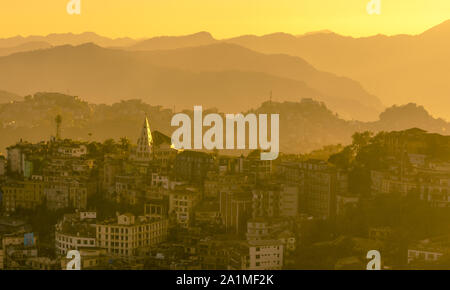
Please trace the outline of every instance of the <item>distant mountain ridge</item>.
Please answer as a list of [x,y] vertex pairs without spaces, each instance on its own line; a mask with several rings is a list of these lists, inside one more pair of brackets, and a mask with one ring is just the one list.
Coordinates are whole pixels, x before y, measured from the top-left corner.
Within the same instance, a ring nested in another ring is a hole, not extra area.
[[212,44],[219,42],[208,32],[200,32],[191,35],[181,36],[164,36],[156,37],[140,41],[137,43],[128,47],[127,49],[132,50],[159,50],[174,49],[188,47],[200,46]]
[[43,50],[19,53],[0,58],[0,88],[26,95],[38,91],[60,91],[83,96],[91,102],[110,103],[125,99],[141,98],[154,104],[184,108],[191,108],[195,105],[203,105],[233,112],[246,110],[268,99],[272,90],[277,101],[298,101],[302,98],[314,98],[325,102],[342,116],[351,119],[374,120],[383,107],[376,97],[367,93],[359,84],[349,79],[318,71],[299,57],[280,55],[265,55],[231,44],[218,44],[164,51],[127,51],[119,49],[106,49],[91,43],[78,46],[65,45]]
[[32,42],[28,42],[14,46],[10,47],[1,47],[0,50],[0,56],[5,56],[20,52],[32,51],[35,50],[51,48],[53,46],[49,44],[50,43],[39,41],[36,41]]
[[399,35],[391,36],[377,35],[369,37],[356,38],[343,36],[328,32],[303,35],[295,37],[291,35],[280,33],[262,36],[247,36],[228,39],[223,41],[240,45],[256,51],[270,54],[281,53],[301,57],[318,69],[340,75],[346,76],[360,83],[368,92],[378,96],[385,105],[413,102],[424,104],[434,115],[443,116],[449,119],[450,96],[450,75],[448,71],[450,64],[450,20],[417,35]]
[[[42,41],[54,46],[66,44],[79,45],[88,42],[93,42],[100,46],[132,51],[146,52],[176,49],[186,49],[223,43],[235,44],[263,54],[281,54],[298,57],[313,66],[316,70],[346,77],[358,83],[368,95],[375,95],[385,105],[399,104],[413,102],[424,104],[433,115],[450,119],[450,114],[447,108],[450,107],[450,75],[447,70],[450,65],[450,19],[417,35],[396,35],[392,36],[378,35],[356,38],[341,35],[328,31],[321,31],[296,35],[284,33],[275,33],[261,36],[245,35],[227,39],[217,39],[207,32],[181,36],[167,36],[144,39],[134,39],[128,38],[112,39],[89,32],[80,34],[53,34],[46,36],[17,37],[0,40],[0,56],[3,48],[22,45],[26,47],[27,42]],[[367,115],[372,119],[378,114],[367,112],[368,108],[362,108],[360,115]],[[346,101],[356,102],[353,97],[338,100],[343,106]],[[361,106],[368,99],[357,100]],[[307,85],[311,88],[316,89],[310,81]],[[3,49],[3,55],[12,53]],[[367,107],[375,107],[370,103],[366,103]],[[29,92],[48,88],[42,87]],[[333,103],[327,102],[331,108]],[[278,95],[287,92],[283,90]]]
[[23,45],[30,42],[45,42],[53,46],[68,45],[79,45],[90,42],[95,43],[100,46],[107,47],[125,47],[133,45],[139,41],[128,37],[112,39],[113,38],[104,37],[92,32],[85,32],[80,34],[68,33],[58,33],[50,34],[46,36],[38,36],[34,35],[25,37],[21,36],[0,39],[0,48],[3,48],[16,46]]

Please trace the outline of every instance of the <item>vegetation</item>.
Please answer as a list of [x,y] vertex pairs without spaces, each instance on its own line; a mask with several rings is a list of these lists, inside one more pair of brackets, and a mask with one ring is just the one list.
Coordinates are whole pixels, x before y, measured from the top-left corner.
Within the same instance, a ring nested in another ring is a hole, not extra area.
[[[169,125],[174,111],[170,109],[165,109],[160,106],[146,104],[139,100],[122,101],[111,105],[99,104],[90,104],[77,97],[54,93],[38,93],[32,96],[27,96],[21,101],[17,101],[0,104],[0,152],[4,152],[5,148],[22,138],[31,142],[36,142],[56,135],[55,117],[59,116],[64,121],[61,125],[61,138],[70,138],[76,140],[103,142],[111,138],[115,140],[124,137],[131,141],[119,140],[123,151],[138,137],[140,125],[145,115],[149,116],[149,120],[153,129],[170,136],[173,128]],[[311,158],[326,159],[326,155],[336,153],[334,148],[322,148],[331,144],[351,144],[353,133],[368,131],[376,132],[408,129],[414,127],[418,127],[433,133],[441,133],[450,132],[450,125],[442,119],[436,119],[432,117],[421,107],[411,104],[404,106],[390,108],[380,115],[380,120],[376,122],[364,122],[344,120],[327,108],[325,104],[309,99],[304,99],[298,102],[265,102],[259,107],[249,111],[257,114],[268,113],[280,113],[280,150],[285,153],[303,153],[319,150],[324,152],[311,152]],[[185,113],[192,114],[188,109]]]

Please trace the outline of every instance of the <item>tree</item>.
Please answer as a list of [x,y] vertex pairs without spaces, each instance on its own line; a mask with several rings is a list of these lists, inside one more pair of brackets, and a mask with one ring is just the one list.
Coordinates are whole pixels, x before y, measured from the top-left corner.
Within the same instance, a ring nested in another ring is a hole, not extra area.
[[366,132],[359,133],[357,132],[352,135],[353,142],[352,143],[352,148],[356,154],[357,153],[362,149],[360,148],[362,148],[366,146],[370,143],[373,136],[373,133],[369,131],[364,131]]
[[335,165],[340,168],[344,169],[348,169],[353,161],[354,158],[352,149],[350,146],[346,146],[341,152],[331,155],[327,162],[329,162]]
[[121,149],[124,151],[129,151],[131,148],[131,144],[130,140],[126,137],[121,137],[119,141]]
[[103,153],[106,154],[111,153],[115,153],[117,150],[116,142],[112,139],[108,139],[104,141],[103,146]]

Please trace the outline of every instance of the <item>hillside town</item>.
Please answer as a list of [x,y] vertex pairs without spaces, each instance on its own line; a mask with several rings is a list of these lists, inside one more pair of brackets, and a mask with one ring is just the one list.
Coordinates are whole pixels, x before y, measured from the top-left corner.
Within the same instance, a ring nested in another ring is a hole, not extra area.
[[354,134],[351,145],[325,159],[314,159],[299,155],[281,155],[276,161],[261,160],[259,150],[236,156],[225,155],[218,151],[208,152],[175,150],[171,143],[171,138],[156,130],[152,130],[147,117],[139,129],[140,136],[135,144],[126,138],[116,141],[109,139],[101,143],[70,140],[61,138],[61,118],[56,117],[56,135],[49,140],[33,143],[22,140],[8,147],[5,155],[0,155],[0,269],[66,269],[68,251],[77,250],[81,257],[81,269],[229,270],[334,269],[365,269],[367,251],[380,251],[383,269],[425,269],[449,266],[450,240],[450,138],[416,129],[374,135],[368,132]]

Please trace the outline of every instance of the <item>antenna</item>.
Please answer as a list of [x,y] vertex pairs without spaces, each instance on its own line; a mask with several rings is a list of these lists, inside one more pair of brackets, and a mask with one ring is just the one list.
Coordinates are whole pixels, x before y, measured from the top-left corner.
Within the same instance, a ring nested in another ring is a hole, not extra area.
[[59,140],[61,136],[61,127],[62,119],[61,115],[58,114],[55,118],[56,128],[56,140]]

